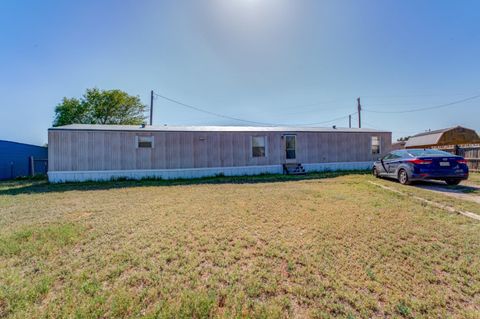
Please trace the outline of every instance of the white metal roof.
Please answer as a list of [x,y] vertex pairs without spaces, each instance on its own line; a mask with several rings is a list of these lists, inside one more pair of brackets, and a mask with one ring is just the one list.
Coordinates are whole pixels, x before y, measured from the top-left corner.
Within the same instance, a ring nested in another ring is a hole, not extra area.
[[111,125],[89,124],[72,124],[68,125],[50,128],[49,130],[86,130],[90,131],[94,130],[103,131],[136,131],[140,132],[151,131],[166,131],[217,132],[258,132],[263,131],[267,132],[271,131],[276,132],[362,132],[366,133],[371,132],[389,132],[365,128],[344,128],[322,127],[311,127],[289,126],[166,126],[148,126],[143,127],[140,125]]
[[432,134],[415,136],[409,138],[404,146],[409,147],[419,146],[430,145],[434,145],[438,143],[443,134],[443,132],[439,132],[441,133],[436,133]]

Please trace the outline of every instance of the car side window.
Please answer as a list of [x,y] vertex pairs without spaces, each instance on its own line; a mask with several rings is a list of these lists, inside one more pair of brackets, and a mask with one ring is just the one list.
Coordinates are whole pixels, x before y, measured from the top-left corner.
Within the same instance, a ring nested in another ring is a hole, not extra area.
[[396,152],[392,152],[392,158],[390,159],[397,159],[403,157],[401,153],[401,151],[394,151]]
[[400,155],[403,157],[401,158],[408,158],[412,157],[407,151],[403,150]]
[[385,161],[390,160],[394,160],[402,157],[396,152],[393,152],[388,154],[382,159]]
[[388,154],[382,158],[383,161],[392,159],[392,154],[390,154],[392,153]]

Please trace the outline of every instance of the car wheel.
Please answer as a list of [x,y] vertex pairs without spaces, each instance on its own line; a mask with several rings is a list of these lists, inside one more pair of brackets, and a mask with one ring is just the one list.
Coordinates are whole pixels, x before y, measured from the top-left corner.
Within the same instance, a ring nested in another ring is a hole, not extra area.
[[409,185],[411,183],[408,177],[407,171],[405,169],[401,169],[398,173],[398,181],[403,185]]
[[377,178],[379,178],[380,177],[376,168],[377,167],[373,167],[372,173],[374,177],[375,176]]
[[458,179],[448,179],[444,181],[449,185],[457,185],[462,181]]

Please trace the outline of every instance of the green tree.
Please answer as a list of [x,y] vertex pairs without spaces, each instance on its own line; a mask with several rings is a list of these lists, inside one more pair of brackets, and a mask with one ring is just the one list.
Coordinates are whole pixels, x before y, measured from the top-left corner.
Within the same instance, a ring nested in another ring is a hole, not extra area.
[[401,137],[396,140],[400,142],[401,141],[408,141],[411,136],[407,136],[405,137]]
[[120,90],[101,90],[95,88],[91,89],[87,89],[84,95],[80,99],[74,98],[63,98],[62,102],[57,105],[55,109],[55,118],[52,126],[59,126],[71,124],[115,124],[136,125],[144,123],[146,106],[142,104],[138,96],[131,96]]

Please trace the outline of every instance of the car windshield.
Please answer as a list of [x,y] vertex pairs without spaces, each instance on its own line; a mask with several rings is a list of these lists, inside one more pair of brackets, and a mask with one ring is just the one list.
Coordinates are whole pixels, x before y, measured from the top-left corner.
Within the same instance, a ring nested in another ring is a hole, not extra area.
[[415,157],[422,156],[453,156],[452,154],[444,151],[432,149],[418,150],[414,149],[416,150],[408,150],[408,153]]

